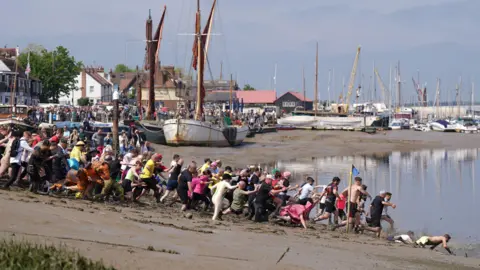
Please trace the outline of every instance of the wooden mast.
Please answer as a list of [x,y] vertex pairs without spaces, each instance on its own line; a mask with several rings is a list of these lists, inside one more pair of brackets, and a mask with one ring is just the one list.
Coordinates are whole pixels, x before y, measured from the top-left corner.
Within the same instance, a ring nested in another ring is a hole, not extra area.
[[149,91],[147,109],[146,115],[146,119],[152,119],[153,115],[154,107],[155,90],[154,92],[155,75],[154,56],[155,55],[154,44],[152,38],[152,22],[151,11],[149,17],[147,21],[146,33],[147,45],[148,51],[147,52],[149,75]]
[[233,74],[231,74],[230,79],[230,88],[229,101],[229,105],[230,117],[232,117],[233,107]]
[[305,77],[305,69],[303,66],[302,71],[302,77],[303,91],[304,103],[303,101],[304,110],[307,110],[306,105],[306,94]]
[[200,0],[197,0],[196,28],[197,48],[197,86],[196,103],[196,107],[195,120],[200,121],[202,113],[202,108],[203,104],[201,94],[202,96],[203,80],[203,66],[202,64],[204,60],[202,56],[202,34],[200,30],[201,28],[200,2]]
[[314,103],[315,117],[317,116],[318,98],[318,41],[316,44],[316,56],[315,73],[315,96]]

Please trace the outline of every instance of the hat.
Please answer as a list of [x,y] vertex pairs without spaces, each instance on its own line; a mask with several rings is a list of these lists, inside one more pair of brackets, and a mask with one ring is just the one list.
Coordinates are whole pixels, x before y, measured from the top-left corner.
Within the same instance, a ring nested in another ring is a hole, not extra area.
[[270,174],[267,174],[266,177],[267,179],[271,179],[274,177]]
[[82,141],[80,141],[76,143],[76,146],[83,146],[86,144]]
[[386,191],[385,190],[382,190],[378,193],[381,194],[379,195],[386,194]]
[[287,171],[286,170],[283,174],[283,177],[287,179],[291,176],[291,173]]
[[275,170],[274,168],[271,172],[272,175],[274,175],[278,172],[280,172],[280,170],[275,168]]
[[152,158],[154,160],[159,160],[163,158],[164,157],[160,154],[154,154]]
[[57,136],[53,136],[50,140],[50,142],[57,143],[59,142],[59,140]]
[[211,163],[212,168],[213,167],[217,166],[217,162],[212,162],[214,163]]

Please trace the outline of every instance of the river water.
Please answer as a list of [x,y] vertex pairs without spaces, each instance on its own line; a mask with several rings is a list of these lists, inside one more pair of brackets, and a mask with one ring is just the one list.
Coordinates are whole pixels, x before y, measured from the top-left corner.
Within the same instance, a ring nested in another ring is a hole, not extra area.
[[280,161],[275,164],[268,164],[292,172],[294,179],[293,184],[300,184],[307,175],[312,176],[317,179],[317,184],[328,184],[334,176],[338,176],[342,179],[341,190],[348,185],[350,167],[354,165],[360,172],[360,176],[368,187],[367,191],[373,196],[381,190],[386,190],[393,194],[391,202],[398,204],[396,209],[389,209],[389,214],[395,221],[395,227],[400,231],[413,230],[417,236],[424,235],[442,235],[448,232],[456,242],[469,245],[475,245],[473,257],[479,255],[477,246],[480,241],[480,234],[477,227],[480,222],[480,202],[476,197],[476,170],[480,176],[480,168],[479,149],[465,149],[461,150],[425,150],[405,153],[395,152],[383,155],[334,157],[297,159],[292,161]]

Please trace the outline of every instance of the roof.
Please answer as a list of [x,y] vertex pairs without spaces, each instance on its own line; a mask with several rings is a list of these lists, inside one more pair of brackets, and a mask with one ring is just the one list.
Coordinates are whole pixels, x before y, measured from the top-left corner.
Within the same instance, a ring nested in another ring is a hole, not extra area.
[[16,57],[16,48],[0,48],[0,56],[2,57],[11,58]]
[[312,100],[305,97],[302,93],[294,91],[290,91],[286,93],[279,97],[280,98],[287,94],[290,94],[302,101],[312,102]]
[[[114,84],[118,84],[120,89],[118,90],[123,91],[132,86],[137,77],[137,73],[135,72],[126,72],[124,73],[112,73],[110,74],[111,82]],[[142,76],[142,74],[139,75]]]
[[243,99],[243,103],[246,104],[272,104],[275,102],[276,98],[276,92],[273,90],[258,90],[246,91],[238,90],[240,91],[235,91],[236,95],[237,98],[241,100]]
[[95,72],[89,71],[87,71],[87,74],[93,78],[96,81],[100,84],[103,85],[111,85],[111,83],[106,80],[103,76]]

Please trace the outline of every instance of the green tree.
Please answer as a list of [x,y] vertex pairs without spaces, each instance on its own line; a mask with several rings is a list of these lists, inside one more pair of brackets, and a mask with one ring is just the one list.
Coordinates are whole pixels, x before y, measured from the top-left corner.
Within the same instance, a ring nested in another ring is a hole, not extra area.
[[85,97],[83,98],[79,98],[77,101],[78,105],[81,106],[89,106],[93,104],[90,104],[90,99]]
[[65,47],[59,46],[54,50],[50,51],[40,46],[31,44],[24,52],[20,54],[19,59],[20,65],[25,69],[28,62],[28,56],[30,53],[30,64],[31,70],[30,77],[41,80],[43,88],[40,98],[40,102],[49,103],[58,103],[59,96],[71,93],[72,90],[77,90],[76,83],[76,78],[80,72],[83,66],[82,62],[76,61],[74,57],[70,55],[69,51]]
[[134,69],[130,69],[129,67],[124,64],[117,64],[114,69],[114,72],[117,73],[136,72],[135,71]]
[[246,84],[243,89],[245,91],[250,91],[257,90],[249,84]]

